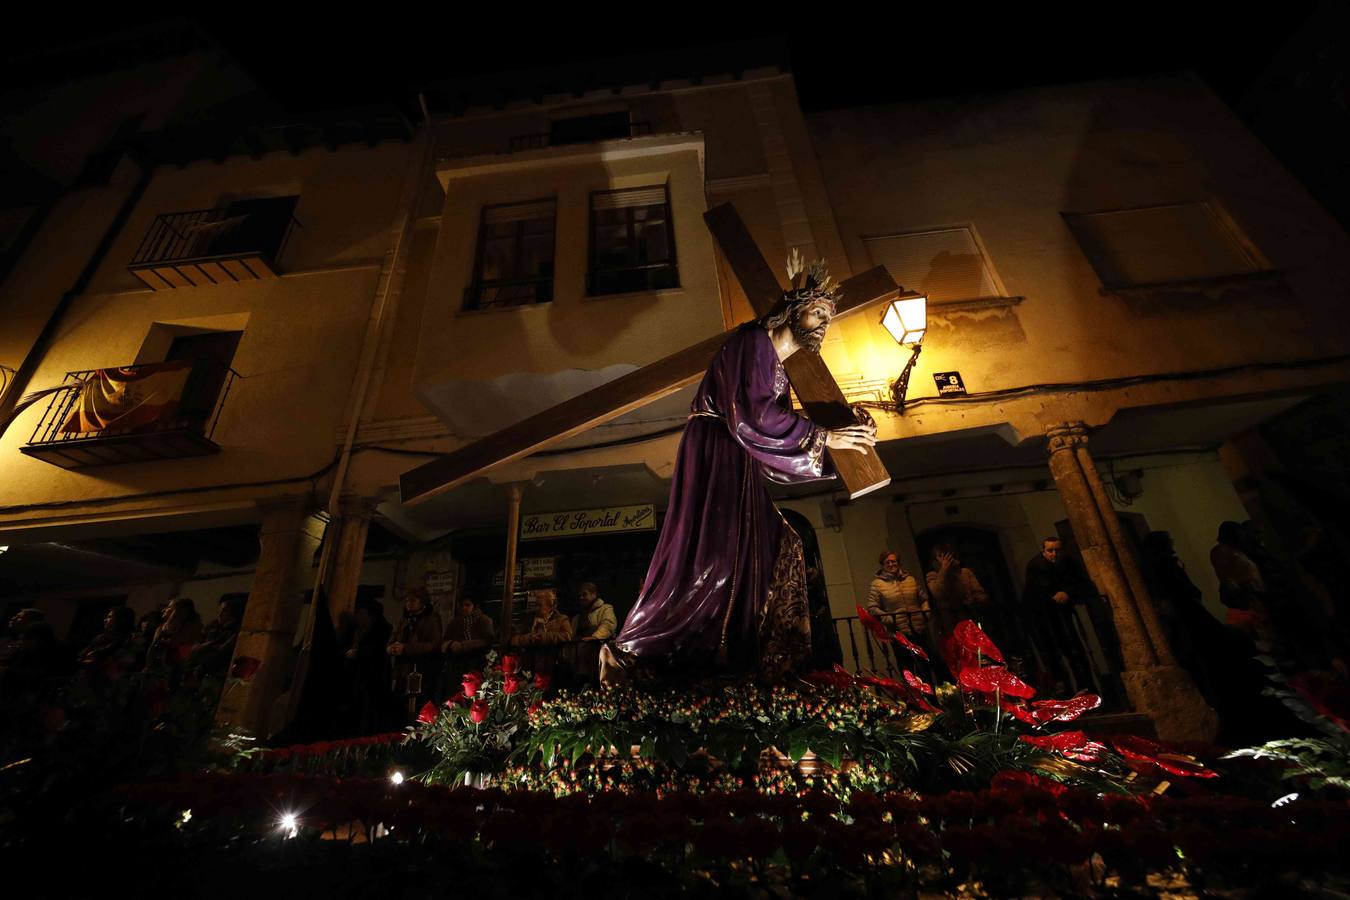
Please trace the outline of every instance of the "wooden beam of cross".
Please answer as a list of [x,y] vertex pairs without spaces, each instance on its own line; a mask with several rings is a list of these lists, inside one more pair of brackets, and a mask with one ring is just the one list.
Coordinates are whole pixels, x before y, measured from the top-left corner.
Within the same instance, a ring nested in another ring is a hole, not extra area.
[[[639,408],[699,381],[729,335],[722,332],[404,473],[400,478],[401,499],[409,505],[423,502],[498,467],[527,456]],[[705,212],[705,219],[758,317],[768,313],[781,297],[783,289],[730,203]],[[785,367],[795,393],[811,420],[832,429],[854,423],[852,411],[819,355],[800,351],[787,359]],[[835,321],[895,298],[902,290],[881,265],[841,282]],[[850,497],[857,497],[890,483],[888,474],[875,453],[830,450],[830,456]]]

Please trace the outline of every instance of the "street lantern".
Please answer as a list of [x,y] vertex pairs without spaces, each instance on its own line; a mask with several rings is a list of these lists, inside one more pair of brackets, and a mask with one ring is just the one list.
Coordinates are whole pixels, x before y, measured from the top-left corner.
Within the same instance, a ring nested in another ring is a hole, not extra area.
[[926,295],[911,291],[902,294],[887,305],[882,315],[881,324],[902,347],[912,348],[911,356],[901,373],[891,387],[892,400],[897,413],[903,414],[906,395],[910,376],[922,348],[922,341],[926,331]]
[[907,292],[885,306],[881,323],[896,341],[903,346],[912,346],[921,342],[926,330],[926,310],[927,296],[913,292]]

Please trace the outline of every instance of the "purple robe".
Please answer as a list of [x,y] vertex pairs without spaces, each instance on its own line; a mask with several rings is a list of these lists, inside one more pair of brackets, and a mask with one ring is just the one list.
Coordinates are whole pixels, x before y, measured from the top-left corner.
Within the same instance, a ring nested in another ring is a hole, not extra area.
[[793,484],[823,477],[826,431],[790,409],[787,377],[767,331],[755,322],[738,329],[716,355],[699,388],[677,455],[670,501],[662,531],[641,592],[618,637],[617,647],[642,659],[680,660],[696,667],[709,660],[725,640],[728,658],[740,668],[761,666],[772,644],[780,669],[792,663],[788,656],[809,651],[801,543],[771,502],[765,480]]

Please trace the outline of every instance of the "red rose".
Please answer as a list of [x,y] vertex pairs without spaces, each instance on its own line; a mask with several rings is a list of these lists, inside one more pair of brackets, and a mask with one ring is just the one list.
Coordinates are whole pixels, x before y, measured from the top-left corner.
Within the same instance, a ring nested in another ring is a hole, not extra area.
[[446,700],[444,704],[446,708],[452,708],[461,703],[461,701],[465,699],[465,695],[462,690]]
[[520,657],[515,654],[507,654],[501,658],[500,665],[504,674],[509,675],[516,673],[519,669],[520,665]]
[[533,683],[534,688],[542,692],[549,689],[551,682],[551,678],[548,674],[539,673],[535,675]]
[[488,704],[482,698],[474,701],[470,708],[470,717],[475,724],[480,724],[488,717],[489,709]]
[[542,705],[541,701],[535,701],[530,706],[527,712],[528,716],[533,717],[538,712]]
[[464,675],[462,681],[463,693],[465,697],[473,698],[477,693],[479,688],[482,684],[483,680],[482,674],[477,672],[471,672]]
[[425,724],[430,724],[435,722],[439,714],[439,710],[433,702],[428,701],[420,710],[417,717],[418,721]]
[[517,676],[511,674],[504,677],[502,692],[509,695],[516,693],[519,689],[522,682]]

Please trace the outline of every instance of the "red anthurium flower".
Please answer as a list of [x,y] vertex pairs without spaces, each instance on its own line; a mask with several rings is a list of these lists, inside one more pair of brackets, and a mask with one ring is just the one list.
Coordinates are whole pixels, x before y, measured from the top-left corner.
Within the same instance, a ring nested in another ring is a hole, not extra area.
[[991,781],[991,789],[996,791],[1001,790],[1013,790],[1029,788],[1035,788],[1046,791],[1056,796],[1066,793],[1068,789],[1064,784],[1048,778],[1031,773],[1005,770],[996,774]]
[[523,681],[512,673],[504,678],[503,687],[503,693],[509,695],[517,693]]
[[262,665],[261,660],[247,656],[240,656],[235,658],[231,666],[229,677],[246,681],[252,678]]
[[470,708],[470,718],[476,724],[482,723],[488,716],[489,707],[485,700],[479,699],[474,701]]
[[934,695],[934,689],[911,671],[905,670],[902,674],[905,681],[911,688],[923,694]]
[[1111,743],[1121,755],[1132,761],[1146,763],[1155,766],[1172,775],[1181,777],[1214,778],[1219,776],[1216,771],[1207,768],[1193,756],[1175,752],[1163,744],[1132,735],[1123,735],[1111,737]]
[[1083,731],[1077,730],[1039,737],[1025,735],[1019,736],[1021,741],[1045,750],[1057,752],[1070,759],[1082,761],[1094,761],[1100,753],[1106,749],[1105,745],[1088,739]]
[[841,669],[833,671],[818,671],[802,676],[802,680],[816,687],[831,687],[841,689],[846,689],[854,685],[855,679],[850,673]]
[[470,672],[463,675],[462,688],[464,696],[470,698],[475,697],[483,681],[482,674],[477,672]]
[[953,636],[960,647],[971,654],[978,654],[979,658],[998,663],[1005,663],[1004,658],[1000,650],[982,629],[971,620],[963,620],[953,628]]
[[921,659],[925,661],[929,661],[929,657],[926,651],[908,639],[901,631],[898,630],[893,633],[894,640],[901,646],[913,653]]
[[857,604],[856,609],[860,621],[878,642],[884,645],[892,639],[891,633],[881,622],[861,606]]
[[438,716],[439,711],[435,704],[429,701],[420,709],[417,718],[419,722],[426,724],[430,724],[434,722]]
[[1000,703],[1001,709],[1020,721],[1031,726],[1037,726],[1040,724],[1035,717],[1034,713],[1026,707],[1020,704],[1010,702],[1005,700]]
[[1037,723],[1042,724],[1057,721],[1068,722],[1101,705],[1102,699],[1098,695],[1084,693],[1066,700],[1042,700],[1031,702],[1032,713]]
[[1005,668],[992,666],[980,668],[966,668],[961,670],[958,680],[962,688],[988,694],[999,693],[1010,697],[1029,698],[1034,696],[1035,690]]
[[504,674],[511,675],[518,671],[520,666],[520,657],[515,654],[507,654],[501,658],[500,665]]
[[1320,715],[1333,723],[1342,730],[1350,732],[1350,704],[1347,700],[1345,689],[1313,673],[1303,673],[1289,679],[1288,684]]
[[543,673],[538,673],[534,676],[533,687],[541,692],[549,689],[551,682],[551,676]]

